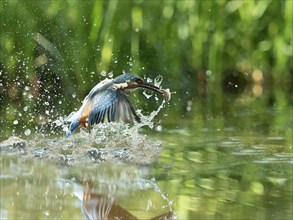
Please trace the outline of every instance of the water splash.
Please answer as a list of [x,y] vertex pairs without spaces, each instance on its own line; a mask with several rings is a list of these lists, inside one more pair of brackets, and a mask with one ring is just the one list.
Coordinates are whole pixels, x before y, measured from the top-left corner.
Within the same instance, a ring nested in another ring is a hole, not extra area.
[[147,99],[149,99],[154,95],[152,94],[148,94],[144,89],[143,94]]
[[[158,140],[153,140],[145,135],[139,133],[140,128],[146,126],[150,128],[154,127],[153,119],[160,111],[163,108],[165,101],[163,100],[160,106],[148,116],[144,116],[139,110],[138,113],[141,117],[141,123],[137,123],[132,126],[122,123],[106,123],[93,126],[91,130],[83,129],[73,135],[69,138],[60,138],[60,137],[53,139],[45,136],[46,132],[43,132],[39,134],[32,134],[32,130],[28,128],[24,128],[24,136],[30,136],[29,141],[22,140],[25,144],[21,147],[21,151],[17,148],[4,148],[8,150],[10,149],[13,153],[18,153],[27,158],[40,158],[65,165],[74,165],[95,163],[99,163],[105,161],[114,161],[125,162],[133,164],[150,164],[159,154],[161,150],[161,144]],[[51,121],[49,127],[51,134],[58,134],[58,131],[62,130],[62,133],[67,130],[66,117],[59,116],[59,117]]]
[[[105,140],[106,138],[111,136],[111,135],[117,131],[121,134],[125,133],[125,131],[130,131],[123,136],[131,137],[135,134],[138,134],[138,129],[142,127],[147,126],[152,129],[154,126],[152,120],[153,122],[154,117],[158,115],[161,110],[164,106],[165,102],[169,101],[171,97],[171,93],[169,89],[160,89],[163,93],[164,98],[157,110],[153,111],[150,115],[146,116],[141,113],[141,110],[136,111],[141,118],[141,123],[137,124],[136,124],[131,128],[130,128],[126,125],[118,123],[111,123],[101,124],[94,126],[91,132],[91,137],[94,138],[96,143],[98,144]],[[159,75],[153,80],[147,77],[147,82],[154,81],[154,86],[160,87],[161,84],[163,80],[163,76]],[[74,111],[67,117],[66,121],[71,121],[72,115],[74,115]],[[147,94],[145,90],[143,92],[144,96],[149,99],[152,95]],[[102,71],[101,75],[107,75],[106,71]],[[112,76],[112,72],[108,73],[109,78],[110,77]],[[158,97],[154,97],[157,102],[159,101]]]
[[142,127],[147,126],[150,128],[153,128],[154,126],[153,120],[159,113],[163,108],[166,101],[164,100],[163,100],[159,107],[158,108],[158,109],[150,113],[150,115],[146,116],[142,114],[141,115],[141,111],[138,111],[139,116],[140,114],[141,119],[141,123],[137,124],[138,125],[133,128],[137,128],[137,130]]
[[160,87],[161,84],[163,80],[163,77],[160,75],[159,75],[155,78],[154,83],[154,85],[158,87]]
[[[130,163],[147,164],[151,162],[160,151],[160,142],[151,139],[140,133],[140,128],[147,127],[152,129],[155,127],[153,120],[159,113],[164,106],[166,101],[163,100],[157,109],[148,115],[144,115],[141,110],[137,110],[137,114],[141,117],[141,123],[136,123],[132,126],[121,123],[111,123],[99,124],[93,127],[90,132],[88,129],[82,129],[74,133],[70,139],[66,139],[62,137],[68,128],[68,123],[72,115],[66,116],[61,112],[58,113],[56,106],[52,104],[54,95],[47,89],[42,90],[46,92],[42,96],[35,91],[37,86],[41,87],[44,85],[34,85],[30,83],[23,83],[23,90],[26,94],[27,102],[18,110],[10,108],[6,111],[14,111],[17,117],[12,120],[10,125],[13,129],[14,135],[16,135],[16,128],[21,127],[20,136],[27,138],[28,146],[42,149],[40,154],[38,150],[30,149],[26,149],[27,153],[27,157],[41,157],[49,159],[53,161],[60,161],[61,157],[65,164],[73,165],[85,162],[89,158],[91,162],[99,162],[107,160],[116,160],[129,161]],[[161,85],[163,77],[158,76],[153,80],[149,78],[145,81],[151,81],[157,86]],[[101,75],[107,77],[112,77],[112,72],[108,73],[102,70]],[[57,104],[64,105],[63,96],[57,100]],[[76,100],[77,94],[73,91],[70,95]],[[24,124],[22,120],[25,116],[29,123]],[[159,99],[155,95],[155,100],[158,104]],[[39,106],[34,106],[36,101]],[[51,139],[57,136],[57,139]]]

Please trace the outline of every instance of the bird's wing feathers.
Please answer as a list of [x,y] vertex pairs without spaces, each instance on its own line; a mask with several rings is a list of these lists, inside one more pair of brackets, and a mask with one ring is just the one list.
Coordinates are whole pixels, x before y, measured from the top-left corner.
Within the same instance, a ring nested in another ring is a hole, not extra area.
[[89,111],[88,123],[91,125],[107,122],[118,122],[133,123],[135,119],[136,121],[140,121],[140,119],[135,112],[134,108],[130,102],[126,93],[122,90],[111,87],[107,89],[97,93],[91,97],[91,107]]

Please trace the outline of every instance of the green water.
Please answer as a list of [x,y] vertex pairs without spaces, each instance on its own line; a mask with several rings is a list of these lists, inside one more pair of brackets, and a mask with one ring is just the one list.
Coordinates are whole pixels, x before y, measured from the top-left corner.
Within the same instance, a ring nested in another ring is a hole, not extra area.
[[[67,167],[59,166],[37,159],[33,161],[1,154],[1,217],[11,219],[79,219],[83,218],[82,209],[83,205],[82,196],[85,192],[85,182],[92,182],[91,192],[113,197],[120,207],[140,219],[149,219],[173,210],[176,219],[291,219],[293,214],[292,207],[293,189],[292,183],[293,171],[291,127],[285,126],[272,126],[277,115],[285,112],[277,108],[265,108],[264,111],[249,111],[242,115],[243,122],[251,117],[256,119],[253,125],[246,123],[236,123],[230,118],[222,128],[215,128],[215,124],[219,119],[212,119],[203,127],[198,127],[193,123],[189,123],[185,121],[164,123],[160,129],[154,130],[141,130],[150,139],[161,141],[162,151],[152,164],[143,166],[120,163],[114,163],[87,164],[76,167]],[[266,121],[265,125],[259,119],[260,115]],[[236,116],[241,113],[236,111]],[[263,129],[269,126],[269,130]]]

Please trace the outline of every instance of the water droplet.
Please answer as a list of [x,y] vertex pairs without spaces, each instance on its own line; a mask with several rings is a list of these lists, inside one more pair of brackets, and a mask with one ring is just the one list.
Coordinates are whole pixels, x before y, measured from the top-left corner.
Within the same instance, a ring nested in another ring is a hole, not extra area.
[[192,101],[189,100],[187,103],[186,111],[187,109],[187,111],[191,111],[192,109]]
[[18,120],[14,120],[13,123],[15,125],[19,124],[18,123]]
[[143,91],[143,95],[148,99],[153,96],[151,95],[153,94],[147,94],[147,92],[145,91]]
[[154,81],[152,79],[148,77],[146,81],[149,83],[152,83]]
[[24,132],[25,135],[28,136],[31,134],[31,130],[30,129],[26,129]]
[[163,80],[163,77],[160,75],[156,77],[154,81],[154,85],[158,87],[160,86]]
[[206,73],[207,76],[211,76],[212,75],[212,71],[211,70],[207,70]]
[[113,72],[109,72],[108,75],[109,78],[113,78]]
[[155,130],[159,132],[163,131],[162,130],[162,126],[161,125],[157,125],[159,126],[156,126]]
[[106,72],[104,69],[100,74],[101,76],[105,77],[107,73]]
[[54,120],[56,121],[52,122],[56,124],[56,126],[60,126],[64,124],[63,123],[61,120]]

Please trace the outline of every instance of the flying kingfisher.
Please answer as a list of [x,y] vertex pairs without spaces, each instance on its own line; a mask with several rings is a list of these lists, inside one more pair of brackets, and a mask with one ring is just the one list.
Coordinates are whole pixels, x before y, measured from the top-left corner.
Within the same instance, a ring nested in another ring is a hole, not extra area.
[[106,79],[98,83],[88,94],[83,101],[82,105],[78,111],[74,112],[69,115],[68,119],[71,123],[66,134],[67,137],[71,135],[74,130],[79,127],[90,127],[96,124],[107,122],[121,122],[133,124],[135,121],[140,122],[140,117],[136,114],[135,110],[128,97],[129,92],[138,88],[142,88],[152,90],[159,93],[163,94],[165,101],[168,101],[170,98],[170,94],[169,89],[162,89],[144,81],[141,77],[129,73],[125,73],[113,79]]

